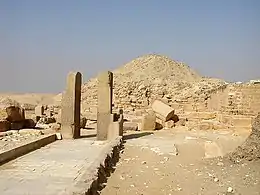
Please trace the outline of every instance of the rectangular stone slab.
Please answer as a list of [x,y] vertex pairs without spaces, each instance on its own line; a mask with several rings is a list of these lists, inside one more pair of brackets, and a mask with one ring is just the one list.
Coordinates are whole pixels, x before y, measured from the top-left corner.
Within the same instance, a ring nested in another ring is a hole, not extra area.
[[113,73],[108,71],[101,73],[98,77],[98,99],[97,118],[97,140],[106,140],[111,119],[112,107],[112,98],[113,90],[112,92],[113,82]]
[[69,138],[69,139],[76,138],[80,137],[80,109],[81,103],[80,105],[81,99],[81,90],[82,78],[81,73],[77,72],[70,72],[67,78],[67,85],[65,93],[63,94],[62,101],[61,122],[61,129],[62,137],[66,139]]

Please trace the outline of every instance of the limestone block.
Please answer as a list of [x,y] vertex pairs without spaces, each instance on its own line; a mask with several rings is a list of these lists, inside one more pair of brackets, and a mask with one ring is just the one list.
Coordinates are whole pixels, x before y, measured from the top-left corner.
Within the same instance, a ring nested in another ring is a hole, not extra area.
[[98,77],[98,99],[97,118],[97,140],[106,140],[111,120],[112,107],[113,91],[113,73],[108,71],[101,73]]
[[132,122],[124,122],[123,126],[123,130],[126,131],[137,131],[138,129],[138,123]]
[[0,120],[0,132],[2,132],[7,131],[11,129],[11,123],[9,121],[5,120]]
[[156,126],[156,117],[155,113],[151,112],[150,112],[146,114],[142,117],[142,121],[140,126],[140,130],[143,131],[150,131],[155,130]]
[[7,118],[8,121],[13,122],[19,122],[24,120],[25,119],[24,116],[25,118],[24,114],[24,110],[19,107],[14,106],[10,106],[6,108]]
[[165,121],[159,118],[156,118],[156,123],[160,125],[161,127],[162,125],[162,129],[165,125]]
[[32,119],[25,119],[24,122],[24,127],[22,128],[35,128],[36,124],[34,120]]
[[62,97],[62,101],[61,122],[61,129],[62,137],[66,139],[71,139],[80,137],[80,119],[81,99],[81,92],[82,76],[80,72],[70,72],[68,75],[67,79],[67,83],[66,90]]
[[119,135],[120,137],[120,126],[119,121],[114,121],[116,122],[111,122],[109,125],[107,135],[107,139],[110,140],[116,139]]
[[152,108],[155,113],[156,113],[156,117],[157,117],[165,121],[167,121],[171,119],[172,119],[172,118],[174,114],[174,109],[169,106],[161,101],[157,100],[155,100],[152,105]]
[[44,106],[43,105],[39,105],[35,107],[35,115],[38,116],[42,116],[44,113]]

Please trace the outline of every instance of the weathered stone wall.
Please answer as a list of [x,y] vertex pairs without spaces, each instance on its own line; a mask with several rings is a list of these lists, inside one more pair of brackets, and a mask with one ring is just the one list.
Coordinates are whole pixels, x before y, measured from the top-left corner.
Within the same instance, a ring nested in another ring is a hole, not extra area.
[[211,96],[208,100],[208,110],[211,111],[219,111],[223,113],[238,115],[247,115],[251,116],[251,115],[255,116],[259,111],[260,113],[260,84],[231,84],[233,85],[228,85],[228,87],[222,90],[220,90],[213,94]]
[[204,96],[199,97],[192,97],[168,103],[176,110],[176,113],[182,114],[188,112],[216,112],[223,113],[231,115],[239,115],[256,116],[259,111],[260,113],[260,84],[228,84],[230,85],[223,86],[217,89],[211,91],[211,94],[205,98]]

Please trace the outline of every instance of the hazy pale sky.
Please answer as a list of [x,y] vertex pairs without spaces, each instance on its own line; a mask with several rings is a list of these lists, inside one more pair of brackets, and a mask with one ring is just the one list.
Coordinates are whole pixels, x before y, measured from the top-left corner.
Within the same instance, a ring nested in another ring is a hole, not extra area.
[[242,81],[251,79],[260,78],[260,0],[254,0],[140,0],[59,0],[0,0],[0,92],[59,92],[64,90],[67,73],[72,70],[81,71],[85,81],[94,76],[102,70],[111,70],[141,55],[152,53],[162,54],[179,61],[183,61],[202,75],[222,78],[229,81]]

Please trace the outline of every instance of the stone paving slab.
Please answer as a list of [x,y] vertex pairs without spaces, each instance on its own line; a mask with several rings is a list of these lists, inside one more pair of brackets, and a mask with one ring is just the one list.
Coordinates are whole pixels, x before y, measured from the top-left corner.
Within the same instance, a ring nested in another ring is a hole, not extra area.
[[[0,166],[0,195],[42,195],[46,194],[50,195],[65,194],[72,194],[71,190],[82,179],[82,175],[87,175],[88,169],[93,171],[89,174],[96,174],[93,170],[93,164],[97,165],[101,162],[95,162],[96,160],[100,161],[100,156],[106,157],[106,152],[111,152],[112,145],[108,142],[94,141],[95,138],[80,138],[82,139],[70,140],[65,140],[57,141],[40,149],[18,158],[4,165]],[[94,177],[93,175],[88,177],[90,178]]]

